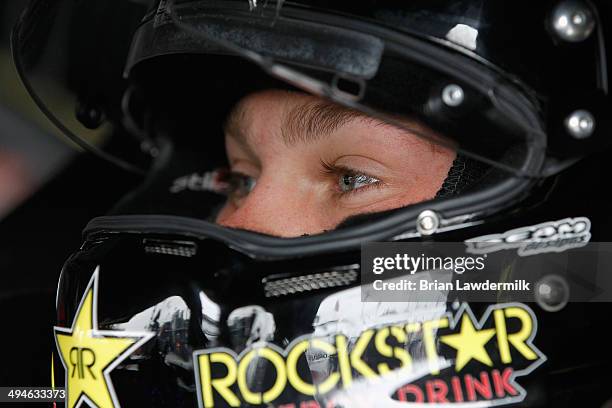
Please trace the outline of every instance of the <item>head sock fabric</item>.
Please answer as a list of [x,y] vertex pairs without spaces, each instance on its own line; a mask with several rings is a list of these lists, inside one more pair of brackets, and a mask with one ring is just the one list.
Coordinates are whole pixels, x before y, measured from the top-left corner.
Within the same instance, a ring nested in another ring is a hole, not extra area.
[[436,196],[436,198],[443,198],[456,195],[462,192],[466,189],[472,186],[481,179],[487,170],[488,166],[480,162],[461,155],[457,155],[450,169],[446,178]]

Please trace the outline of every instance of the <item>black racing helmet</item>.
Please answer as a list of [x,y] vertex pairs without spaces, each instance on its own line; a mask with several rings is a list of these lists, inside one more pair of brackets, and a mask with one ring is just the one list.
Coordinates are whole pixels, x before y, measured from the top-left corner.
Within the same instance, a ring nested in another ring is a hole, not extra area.
[[[44,111],[71,139],[128,170],[156,175],[156,186],[199,172],[201,177],[224,164],[223,121],[234,104],[247,93],[266,88],[281,88],[308,92],[384,121],[457,152],[458,159],[434,202],[394,211],[391,218],[369,217],[366,235],[376,240],[418,234],[416,218],[425,208],[437,213],[436,230],[454,228],[515,204],[529,193],[529,188],[607,146],[608,79],[605,24],[599,22],[607,7],[568,2],[527,7],[503,2],[493,7],[477,1],[397,4],[393,2],[367,2],[361,5],[318,2],[220,2],[160,1],[148,6],[136,1],[114,1],[94,5],[59,1],[35,1],[28,7],[12,38],[16,64],[28,89]],[[121,207],[119,213],[191,216],[211,220],[220,205],[214,197],[202,205],[166,194],[166,186],[156,199]],[[359,241],[335,237],[330,239],[340,248]],[[403,117],[423,124],[430,132],[405,124]],[[177,171],[177,163],[199,163]],[[518,21],[525,29],[515,30]],[[563,20],[575,14],[576,20]]]
[[[13,55],[23,81],[42,110],[71,139],[127,170],[145,174],[142,186],[128,194],[109,215],[92,220],[84,231],[84,245],[64,264],[58,290],[56,337],[59,359],[64,364],[69,408],[84,402],[94,406],[273,406],[277,407],[380,406],[440,402],[488,405],[575,406],[578,401],[601,405],[607,399],[601,355],[605,339],[586,347],[583,334],[595,330],[606,310],[572,303],[556,315],[533,304],[505,301],[491,304],[459,302],[445,295],[416,302],[365,302],[358,289],[362,244],[377,241],[449,241],[500,242],[515,250],[517,240],[604,237],[608,222],[601,188],[592,191],[582,177],[603,166],[610,142],[608,75],[611,6],[603,1],[362,1],[187,1],[183,0],[82,2],[69,0],[33,0],[13,32]],[[233,180],[217,169],[226,164],[222,134],[225,117],[244,96],[266,88],[305,92],[383,122],[456,153],[456,158],[435,198],[405,207],[351,217],[333,230],[309,236],[284,238],[218,225],[213,221]],[[567,340],[584,348],[585,356],[567,356],[551,329],[575,321]],[[489,337],[475,350],[473,340],[461,340],[471,332]]]

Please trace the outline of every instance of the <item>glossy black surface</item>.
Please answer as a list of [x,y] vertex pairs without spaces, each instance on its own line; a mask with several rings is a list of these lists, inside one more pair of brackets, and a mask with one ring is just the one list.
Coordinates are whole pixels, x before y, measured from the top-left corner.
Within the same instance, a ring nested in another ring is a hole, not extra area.
[[[486,329],[501,330],[498,322],[486,317],[492,305],[483,304],[457,305],[442,297],[439,302],[401,303],[362,303],[359,288],[346,286],[277,297],[265,297],[261,278],[273,272],[297,275],[313,270],[312,266],[301,272],[289,263],[254,262],[210,242],[199,242],[196,256],[187,258],[171,255],[145,254],[142,238],[126,236],[92,244],[72,258],[64,268],[59,294],[58,325],[70,326],[92,274],[98,267],[98,327],[105,330],[154,333],[156,335],[114,369],[111,376],[117,395],[123,406],[186,407],[197,406],[198,395],[195,359],[203,353],[234,352],[241,360],[248,351],[258,347],[276,347],[279,353],[293,349],[302,336],[310,335],[333,346],[324,350],[310,345],[297,360],[297,372],[306,383],[322,384],[341,369],[342,355],[328,352],[341,350],[338,335],[344,336],[349,354],[361,345],[367,345],[358,356],[373,372],[379,372],[381,362],[397,368],[399,361],[382,357],[374,337],[364,338],[386,328],[438,319],[446,313],[459,316],[467,307]],[[533,341],[530,347],[541,355],[525,361],[512,346],[512,363],[503,364],[494,341],[487,350],[492,359],[493,368],[473,361],[462,370],[442,369],[441,375],[412,380],[410,375],[395,372],[383,381],[356,382],[368,368],[356,368],[350,356],[352,386],[339,376],[332,391],[315,396],[321,406],[356,406],[366,400],[383,403],[385,397],[403,400],[397,390],[407,383],[417,384],[427,396],[427,378],[449,381],[454,376],[461,379],[465,398],[469,397],[466,372],[482,380],[482,374],[495,381],[492,369],[533,370],[529,374],[516,377],[516,383],[527,391],[520,406],[597,406],[609,397],[606,383],[610,377],[607,367],[610,361],[603,352],[609,344],[602,328],[608,313],[608,304],[570,304],[559,313],[547,313],[535,304],[501,304],[495,308],[517,307],[533,311]],[[431,364],[426,346],[434,343],[439,356],[454,358],[453,350],[439,341],[449,331],[439,330],[433,343],[427,339],[425,326],[401,343],[410,354],[413,374]],[[278,378],[276,368],[263,360],[249,364],[244,379],[252,392],[269,390]],[[274,407],[284,404],[314,404],[313,399],[286,385],[281,395],[272,401]],[[505,333],[518,333],[527,322],[507,317]],[[242,401],[242,406],[267,406],[243,401],[239,387],[234,384],[231,389]],[[214,406],[231,406],[214,392]],[[329,264],[348,262],[348,257],[327,260]],[[487,393],[486,386],[474,394],[480,400]],[[223,377],[223,368],[211,375]],[[317,265],[324,265],[326,260],[318,258]]]

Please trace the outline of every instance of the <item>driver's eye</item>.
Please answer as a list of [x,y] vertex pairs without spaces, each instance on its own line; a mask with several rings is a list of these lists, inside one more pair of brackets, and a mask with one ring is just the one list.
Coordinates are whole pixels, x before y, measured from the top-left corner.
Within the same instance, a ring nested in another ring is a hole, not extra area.
[[382,186],[382,181],[359,170],[340,165],[331,164],[324,161],[321,161],[323,172],[332,176],[338,192],[343,195],[352,193],[369,187]]
[[248,176],[244,174],[236,172],[229,172],[227,180],[228,185],[228,190],[229,194],[236,198],[242,198],[248,195],[255,187],[257,181],[254,177]]
[[339,175],[338,184],[340,191],[344,193],[348,193],[370,185],[375,184],[381,181],[373,177],[368,176],[364,174],[346,173]]

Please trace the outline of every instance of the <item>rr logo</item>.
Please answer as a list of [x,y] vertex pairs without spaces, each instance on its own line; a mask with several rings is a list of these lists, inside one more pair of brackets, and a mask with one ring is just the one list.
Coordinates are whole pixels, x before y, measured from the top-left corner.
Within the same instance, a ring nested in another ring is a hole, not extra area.
[[78,379],[84,379],[86,374],[84,370],[87,370],[92,379],[96,380],[96,377],[91,369],[94,365],[96,361],[96,357],[94,352],[91,348],[72,347],[69,354],[70,358],[70,364],[72,365],[71,378],[77,375]]

